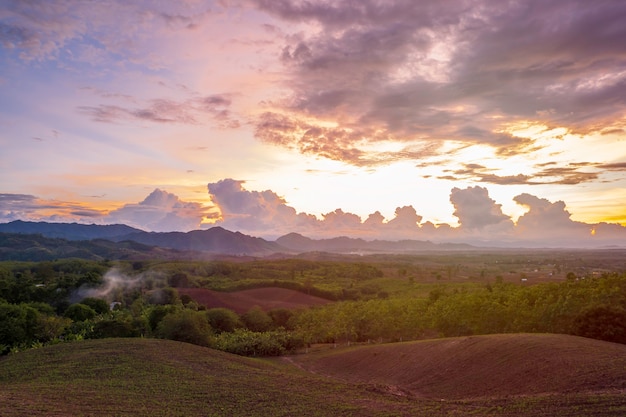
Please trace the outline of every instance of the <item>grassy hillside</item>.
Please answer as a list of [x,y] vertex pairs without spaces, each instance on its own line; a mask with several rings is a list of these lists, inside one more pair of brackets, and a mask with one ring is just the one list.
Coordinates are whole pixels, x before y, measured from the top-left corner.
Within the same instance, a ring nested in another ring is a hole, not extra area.
[[[451,339],[326,351],[273,361],[244,358],[178,342],[148,339],[107,339],[62,344],[11,355],[0,360],[0,416],[240,416],[431,416],[460,415],[496,416],[531,415],[572,416],[579,415],[620,416],[625,414],[626,346],[572,337],[556,336],[509,335]],[[498,385],[496,391],[480,392],[479,388]],[[561,352],[561,360],[552,357]]]
[[[372,393],[362,386],[347,384],[308,374],[294,368],[227,354],[196,346],[171,341],[148,339],[108,339],[63,344],[15,354],[0,360],[0,415],[5,416],[235,416],[371,416],[400,415],[407,412],[407,403],[381,393]],[[426,402],[423,408],[432,410],[437,404]]]

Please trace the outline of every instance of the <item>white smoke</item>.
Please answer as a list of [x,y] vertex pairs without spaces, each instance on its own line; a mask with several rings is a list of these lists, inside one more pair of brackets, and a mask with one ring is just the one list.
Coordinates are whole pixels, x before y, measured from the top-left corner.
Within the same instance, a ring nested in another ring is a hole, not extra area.
[[97,298],[104,299],[110,302],[119,301],[117,298],[131,290],[146,288],[149,284],[160,283],[164,281],[164,277],[159,273],[155,271],[149,271],[133,276],[128,275],[122,272],[117,268],[110,268],[103,276],[103,283],[96,287],[86,284],[82,285],[70,298],[70,302],[78,302],[86,298]]

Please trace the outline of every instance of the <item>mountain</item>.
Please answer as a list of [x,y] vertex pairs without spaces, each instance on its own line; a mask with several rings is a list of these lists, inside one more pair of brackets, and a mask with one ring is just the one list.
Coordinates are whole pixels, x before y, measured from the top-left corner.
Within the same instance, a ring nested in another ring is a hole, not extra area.
[[98,239],[87,241],[80,241],[46,237],[39,234],[0,233],[0,261],[49,261],[57,259],[76,258],[94,260],[102,260],[106,259],[115,260],[167,259],[179,259],[185,257],[185,254],[169,249],[160,248],[130,241],[114,242],[108,240]]
[[275,241],[280,245],[293,251],[302,252],[324,252],[347,253],[398,253],[432,251],[463,250],[467,250],[476,249],[472,246],[467,244],[452,244],[448,243],[438,244],[428,241],[410,240],[392,241],[378,240],[368,241],[358,238],[340,237],[316,240],[308,238],[297,233],[290,233],[279,238]]
[[[169,232],[165,233],[147,232],[128,226],[119,224],[113,225],[89,225],[69,223],[27,222],[18,220],[0,225],[0,233],[10,233],[24,235],[40,235],[45,238],[56,239],[64,239],[68,241],[90,241],[96,239],[103,239],[114,242],[132,241],[145,245],[182,251],[209,252],[216,254],[235,255],[264,256],[279,252],[287,252],[287,249],[274,242],[236,232],[232,232],[220,227],[216,227],[206,230],[198,230],[187,232]],[[39,246],[48,248],[48,256],[58,253],[54,243],[47,241]]]
[[121,236],[143,231],[123,224],[105,225],[66,223],[33,222],[17,220],[8,223],[0,224],[0,233],[35,234],[40,234],[46,237],[73,240],[112,239]]
[[130,240],[148,245],[185,251],[200,251],[221,254],[259,256],[264,256],[289,250],[275,242],[271,242],[261,238],[249,236],[238,232],[232,232],[220,227],[214,227],[207,230],[197,230],[184,233],[180,232],[157,233],[153,232],[139,232],[117,237],[113,240]]
[[[101,240],[111,241],[107,245],[100,241],[99,245],[111,246],[111,242],[117,242],[118,247],[125,241],[135,242],[152,247],[165,248],[180,251],[241,256],[267,256],[275,254],[314,252],[344,254],[403,253],[433,251],[472,250],[477,248],[467,244],[435,243],[429,241],[409,240],[395,241],[377,240],[369,241],[359,238],[339,237],[315,240],[296,233],[287,234],[273,241],[229,231],[221,227],[215,227],[205,230],[196,230],[188,232],[146,232],[123,224],[105,225],[66,223],[29,222],[19,220],[0,225],[0,233],[8,233],[24,235],[39,235],[44,238],[53,239],[63,239],[70,242]],[[32,242],[31,248],[42,247],[49,251],[47,255],[42,252],[38,256],[48,256],[67,257],[68,250],[58,249],[64,244],[39,239],[39,246]],[[85,257],[101,256],[103,249],[88,249]],[[77,245],[73,243],[64,246],[84,248],[86,244]],[[150,251],[145,248],[141,248],[139,252]],[[5,247],[5,253],[11,248]],[[35,241],[39,238],[29,238]]]

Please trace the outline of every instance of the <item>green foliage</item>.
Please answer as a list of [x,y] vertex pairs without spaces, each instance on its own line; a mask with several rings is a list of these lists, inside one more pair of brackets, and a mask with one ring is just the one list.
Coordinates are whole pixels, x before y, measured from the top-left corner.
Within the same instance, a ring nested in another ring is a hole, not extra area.
[[152,331],[156,331],[160,323],[167,314],[173,313],[179,310],[176,306],[170,305],[158,305],[153,307],[150,311],[148,315],[148,323]]
[[38,311],[31,307],[23,304],[19,305],[4,303],[0,303],[0,346],[4,346],[3,350],[0,354],[6,353],[9,348],[15,346],[22,344],[29,344],[36,340],[40,314]]
[[273,324],[272,318],[264,311],[259,307],[255,306],[241,316],[241,319],[246,328],[254,332],[263,332],[267,331],[271,329]]
[[64,314],[65,317],[77,322],[85,321],[93,318],[97,315],[96,311],[92,308],[84,304],[78,303],[70,305]]
[[601,305],[587,309],[578,316],[575,320],[575,328],[574,333],[581,336],[613,342],[626,344],[626,311],[622,308],[605,305]]
[[81,304],[91,307],[97,314],[104,314],[110,311],[109,303],[105,300],[100,298],[88,297],[80,301]]
[[235,330],[244,326],[243,322],[235,312],[226,308],[214,308],[206,310],[206,316],[211,328],[215,330],[217,333],[228,332],[232,332]]
[[[253,333],[263,334],[279,328],[306,342],[353,342],[410,340],[424,337],[516,332],[539,332],[576,334],[623,343],[626,302],[626,273],[589,273],[591,266],[608,259],[598,252],[588,259],[576,258],[577,265],[563,255],[541,258],[529,254],[469,255],[451,260],[449,255],[370,257],[363,261],[315,261],[299,259],[261,260],[239,263],[223,261],[199,262],[141,261],[116,263],[73,259],[41,262],[0,262],[0,344],[4,352],[57,341],[118,336],[154,336],[183,339],[207,346],[214,331],[225,340],[243,326]],[[176,288],[162,286],[167,284],[228,290],[264,287],[282,287],[341,301],[301,311],[252,309],[240,317],[226,309],[203,310],[193,301],[179,297]],[[122,302],[118,311],[110,312],[106,300],[88,297],[77,304],[68,304],[84,286],[101,289],[104,272],[113,267],[127,274],[144,270],[140,286],[112,287],[108,293],[111,298]],[[533,283],[535,270],[542,268],[544,272],[571,271],[548,283]],[[519,276],[527,277],[528,282],[520,285]],[[194,313],[203,319],[196,322]]]
[[293,333],[282,331],[254,332],[245,329],[237,329],[232,333],[224,332],[216,337],[214,343],[214,348],[224,351],[244,356],[279,356],[285,353],[304,346],[303,340]]
[[284,308],[273,309],[268,311],[267,313],[271,319],[273,323],[273,328],[284,328],[289,330],[293,330],[290,327],[290,321],[294,314],[294,312],[288,309]]
[[122,320],[110,319],[106,319],[96,322],[94,325],[91,333],[90,338],[96,339],[116,337],[135,337],[139,335],[135,328],[133,326],[131,322]]
[[151,292],[149,296],[149,302],[153,304],[160,305],[165,305],[176,304],[180,298],[178,292],[175,288],[168,287],[157,289]]
[[212,331],[206,318],[204,312],[195,311],[187,309],[167,314],[158,325],[156,335],[161,338],[190,343],[202,346],[210,346]]

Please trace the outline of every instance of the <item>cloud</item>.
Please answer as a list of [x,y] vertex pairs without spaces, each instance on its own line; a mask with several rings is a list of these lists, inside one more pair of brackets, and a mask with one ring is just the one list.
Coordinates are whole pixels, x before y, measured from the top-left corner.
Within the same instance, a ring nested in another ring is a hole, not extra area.
[[5,222],[16,220],[41,221],[77,221],[84,217],[93,218],[101,218],[105,213],[100,210],[91,208],[82,203],[67,202],[55,200],[44,200],[32,195],[22,194],[6,194],[0,194],[0,221]]
[[107,223],[122,223],[145,230],[158,232],[181,231],[188,231],[198,229],[205,218],[210,217],[209,209],[199,203],[182,201],[175,195],[159,189],[156,189],[142,201],[135,204],[127,204],[108,213],[106,219]]
[[103,2],[78,2],[70,0],[37,0],[31,1],[5,0],[0,18],[0,44],[9,51],[13,51],[18,59],[26,63],[50,61],[59,61],[59,57],[68,62],[81,62],[96,66],[113,62],[124,62],[124,65],[142,65],[151,70],[162,68],[164,64],[155,54],[146,53],[147,46],[164,34],[195,29],[210,11],[209,5],[187,3],[177,8],[177,12],[171,13],[171,6],[149,3],[114,0]]
[[[461,147],[483,145],[492,148],[495,156],[506,157],[536,153],[549,147],[558,137],[540,141],[533,137],[510,133],[509,126],[523,121],[579,135],[620,131],[623,127],[626,104],[626,27],[621,23],[626,17],[626,4],[617,0],[594,4],[581,0],[507,2],[494,6],[492,2],[430,1],[411,2],[406,0],[342,2],[320,0],[315,2],[251,0],[258,9],[278,19],[307,29],[285,38],[281,53],[277,55],[286,73],[282,85],[289,93],[267,102],[268,112],[256,120],[255,136],[261,140],[313,155],[361,166],[393,162],[399,160],[422,160],[451,151],[443,143],[452,142]],[[496,172],[484,174],[480,181],[498,184],[574,184],[600,180],[600,176],[566,166],[536,174],[500,175]],[[386,144],[393,144],[394,151],[378,152]]]
[[555,166],[557,162],[548,162],[535,165],[536,171],[531,171],[527,174],[520,174],[504,176],[493,173],[494,170],[478,164],[464,164],[462,168],[454,170],[444,170],[444,172],[455,174],[438,176],[439,179],[450,179],[457,180],[462,179],[487,183],[503,185],[519,184],[532,185],[558,184],[573,185],[594,181],[600,179],[605,172],[619,172],[624,170],[626,165],[624,163],[602,164],[583,162],[575,163],[571,163],[566,166]]
[[98,122],[113,123],[125,120],[144,121],[156,123],[198,124],[207,119],[223,128],[236,128],[240,126],[240,122],[234,118],[230,110],[231,99],[224,95],[212,95],[198,98],[193,98],[182,101],[176,101],[168,99],[155,99],[148,102],[146,107],[132,108],[122,107],[117,105],[80,106],[76,109],[81,113],[87,115],[93,120]]
[[452,188],[449,198],[455,209],[454,214],[459,220],[460,227],[452,227],[447,224],[435,225],[418,214],[413,206],[397,207],[393,218],[387,220],[378,210],[363,220],[355,214],[338,209],[325,214],[318,218],[310,214],[299,213],[282,198],[272,191],[249,191],[244,188],[245,180],[224,179],[207,185],[212,200],[221,213],[221,219],[214,224],[231,230],[272,239],[294,231],[312,238],[325,238],[341,236],[394,240],[406,239],[427,240],[438,242],[460,242],[482,245],[580,247],[607,244],[623,245],[626,240],[626,228],[617,224],[587,224],[572,221],[563,202],[552,202],[526,193],[516,196],[514,201],[530,209],[515,224],[510,217],[502,212],[501,205],[490,198],[487,189],[479,186],[462,189]]
[[460,227],[464,229],[475,230],[489,229],[491,231],[497,230],[510,229],[513,225],[510,217],[502,213],[501,206],[489,197],[487,188],[477,187],[469,187],[465,189],[453,188],[450,195],[450,201],[453,205],[455,209],[453,214],[459,219]]
[[221,212],[221,219],[216,224],[235,231],[254,231],[260,235],[269,233],[277,237],[295,230],[315,230],[318,223],[316,216],[296,212],[294,208],[287,205],[284,199],[269,189],[261,192],[255,191],[249,191],[243,188],[245,181],[230,179],[224,179],[214,183],[208,183],[208,192],[213,202]]
[[109,224],[122,223],[148,231],[186,231],[209,227],[202,221],[211,220],[213,225],[272,240],[293,231],[312,238],[326,238],[346,236],[368,239],[400,240],[404,239],[470,243],[476,245],[519,247],[596,247],[608,245],[623,245],[626,240],[626,227],[616,224],[604,223],[590,224],[573,221],[563,201],[554,202],[526,193],[517,196],[512,200],[528,209],[514,224],[510,217],[503,213],[500,205],[490,197],[487,189],[479,186],[451,190],[450,201],[454,207],[454,214],[459,220],[459,227],[425,221],[413,206],[397,207],[392,218],[386,219],[378,210],[363,220],[358,215],[338,209],[324,214],[319,218],[311,214],[299,212],[273,191],[251,191],[244,188],[245,180],[224,179],[207,185],[214,207],[182,200],[174,194],[157,188],[139,203],[127,204],[108,213],[82,205],[65,202],[43,200],[31,195],[19,194],[0,194],[0,221],[20,220]]

